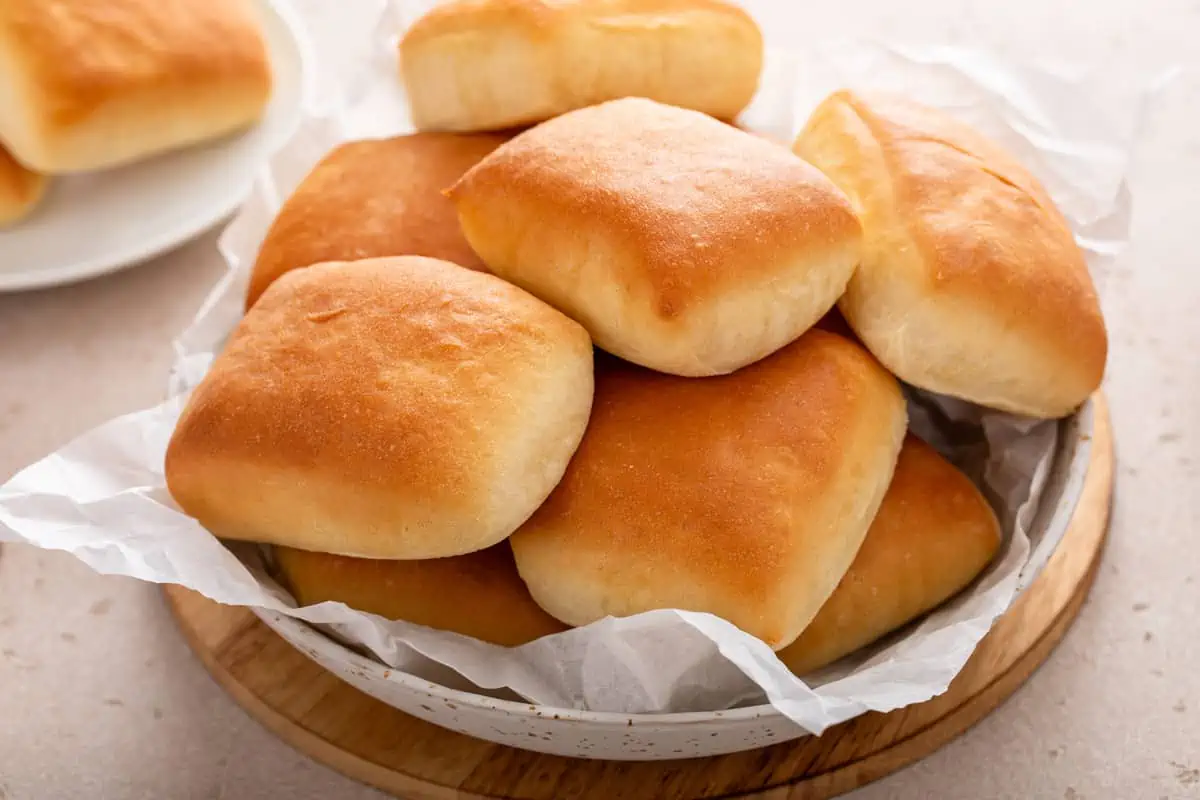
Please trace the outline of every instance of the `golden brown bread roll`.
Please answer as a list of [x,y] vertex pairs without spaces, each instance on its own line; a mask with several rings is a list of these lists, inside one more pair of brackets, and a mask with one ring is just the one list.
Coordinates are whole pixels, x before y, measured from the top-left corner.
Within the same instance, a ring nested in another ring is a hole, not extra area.
[[411,27],[400,43],[400,63],[414,122],[422,130],[490,130],[539,122],[578,108],[628,96],[644,97],[728,119],[736,117],[749,103],[756,91],[763,60],[762,35],[752,18],[734,4],[720,0],[454,0],[432,9]]
[[0,228],[17,222],[28,216],[41,201],[49,184],[47,177],[31,171],[15,160],[4,147],[0,145]]
[[585,331],[560,313],[500,279],[432,258],[400,257],[318,265],[282,276],[250,310],[189,400],[170,441],[165,464],[168,488],[182,509],[218,536],[368,558],[436,558],[480,550],[505,538],[532,513],[558,481],[585,428],[592,397],[592,347]]
[[668,608],[714,613],[778,649],[791,643],[827,599],[853,559],[889,483],[906,427],[906,408],[898,383],[863,348],[833,334],[814,329],[776,354],[727,376],[698,380],[659,374],[605,357],[597,365],[595,402],[589,428],[561,483],[542,506],[510,539],[520,573],[538,604],[557,619],[578,627],[602,618]]
[[332,555],[276,546],[276,564],[285,582],[300,606],[335,600],[365,612],[458,633],[503,646],[517,646],[568,628],[548,615],[534,602],[516,570],[508,542],[502,542],[480,551],[453,557],[417,560],[374,560]]
[[965,588],[989,563],[1000,545],[1000,526],[989,504],[967,477],[924,442],[909,435],[901,451],[889,489],[850,568],[814,619],[796,641],[778,653],[779,657],[797,676],[823,667],[897,629],[935,607]]
[[484,266],[462,236],[455,209],[442,192],[460,178],[465,171],[509,137],[500,135],[462,135],[433,133],[345,143],[328,154],[298,186],[279,211],[262,244],[250,280],[246,303],[248,308],[276,278],[290,270],[324,262],[402,255],[416,255],[442,259],[476,270]]
[[864,255],[839,305],[863,342],[897,376],[914,386],[1018,414],[1051,418],[1069,414],[1100,385],[1106,360],[1107,337],[1096,293],[1083,256],[1066,222],[1040,183],[1001,148],[966,126],[937,111],[891,96],[865,96],[842,90],[820,104],[794,145],[795,152],[824,171],[850,196],[863,221]]
[[0,4],[0,136],[20,161],[41,172],[55,174],[111,167],[160,152],[208,140],[252,124],[261,116],[270,95],[272,80],[268,56],[254,7],[246,0],[7,0]]
[[760,359],[798,337],[834,305],[859,258],[860,228],[847,199],[819,172],[783,148],[699,113],[632,97],[572,112],[522,133],[471,168],[450,191],[468,241],[493,272],[529,290],[585,325],[598,346],[627,360],[659,371],[688,376],[723,374]]

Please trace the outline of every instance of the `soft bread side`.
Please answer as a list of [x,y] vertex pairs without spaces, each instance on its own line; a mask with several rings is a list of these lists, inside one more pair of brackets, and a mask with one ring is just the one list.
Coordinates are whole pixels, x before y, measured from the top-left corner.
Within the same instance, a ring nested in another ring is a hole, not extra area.
[[1000,525],[987,501],[967,477],[923,441],[910,435],[904,443],[887,493],[850,568],[814,619],[795,642],[782,650],[778,656],[795,673],[802,676],[871,643],[933,609],[966,587],[989,563],[1000,545]]
[[665,607],[708,612],[724,618],[778,650],[791,642],[816,614],[853,560],[890,480],[906,427],[906,407],[897,382],[861,346],[815,329],[776,354],[727,376],[695,380],[655,373],[606,356],[598,360],[595,403],[588,430],[563,479],[547,501],[510,539],[520,573],[540,607],[567,624],[581,626],[610,615],[624,616]]
[[1080,405],[1101,384],[1107,353],[1107,336],[1098,301],[1084,258],[1066,222],[1041,184],[997,145],[943,113],[892,96],[867,96],[844,91],[833,94],[816,110],[795,143],[795,152],[824,171],[853,200],[864,227],[863,259],[838,305],[860,338],[891,371],[914,386],[1018,414],[1050,418],[1064,416]]
[[188,401],[170,441],[164,466],[168,488],[182,509],[218,536],[366,558],[421,559],[457,555],[485,548],[507,537],[543,500],[558,481],[585,429],[592,397],[593,348],[584,330],[560,313],[501,279],[430,258],[400,257],[318,265],[283,275],[251,308]]
[[460,556],[418,560],[374,560],[346,557],[282,547],[274,548],[275,561],[282,578],[300,606],[333,601],[392,620],[402,620],[511,647],[568,629],[535,604],[516,570],[509,544],[502,542],[486,549]]
[[467,240],[494,273],[521,286],[585,325],[597,345],[624,359],[662,372],[693,377],[728,373],[768,355],[798,337],[831,308],[842,293],[859,258],[860,227],[848,200],[823,174],[783,148],[702,114],[630,97],[566,114],[522,133],[480,161],[450,190]]
[[491,130],[537,123],[568,111],[627,96],[640,96],[732,120],[747,106],[756,91],[763,58],[762,36],[753,20],[735,4],[716,0],[458,0],[435,7],[409,29],[400,44],[401,67],[415,124],[420,130]]

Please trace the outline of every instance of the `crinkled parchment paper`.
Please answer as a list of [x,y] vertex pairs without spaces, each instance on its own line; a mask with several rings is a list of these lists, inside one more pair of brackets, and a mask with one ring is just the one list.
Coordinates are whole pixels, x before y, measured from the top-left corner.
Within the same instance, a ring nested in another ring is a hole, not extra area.
[[[710,710],[766,700],[813,733],[867,710],[888,711],[943,692],[990,626],[1057,543],[1031,524],[1062,428],[1057,423],[1033,423],[918,393],[912,396],[913,427],[980,481],[1005,524],[1005,544],[992,566],[972,588],[913,627],[802,682],[787,671],[765,645],[711,615],[667,610],[600,622],[510,650],[406,623],[392,623],[330,603],[300,609],[262,572],[256,547],[226,547],[175,508],[165,488],[162,464],[167,442],[188,390],[195,385],[239,317],[245,280],[262,236],[280,202],[322,154],[342,139],[405,132],[409,123],[393,54],[396,36],[427,4],[335,4],[297,1],[316,59],[306,117],[293,139],[263,170],[244,208],[220,240],[229,269],[179,340],[166,403],[108,422],[20,473],[0,490],[0,538],[70,552],[98,571],[184,585],[220,602],[274,609],[330,628],[393,666],[437,680],[456,672],[484,693],[517,693],[534,703],[630,713]],[[1041,177],[1070,220],[1102,286],[1104,263],[1124,245],[1130,212],[1124,176],[1147,88],[1111,83],[1104,74],[1069,68],[1004,64],[981,52],[952,47],[916,50],[872,42],[810,42],[798,35],[791,50],[770,52],[761,92],[745,119],[756,128],[790,139],[825,93],[842,86],[893,89],[950,111],[1006,144]]]

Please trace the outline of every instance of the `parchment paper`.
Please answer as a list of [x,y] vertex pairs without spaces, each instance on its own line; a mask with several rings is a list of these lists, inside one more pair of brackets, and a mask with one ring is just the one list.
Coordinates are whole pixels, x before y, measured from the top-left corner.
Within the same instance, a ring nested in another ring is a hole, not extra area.
[[[70,552],[99,572],[185,585],[219,602],[273,609],[316,623],[361,646],[389,665],[435,680],[541,704],[631,713],[712,710],[765,700],[814,734],[866,710],[888,711],[942,693],[996,618],[1032,576],[1031,551],[1047,556],[1055,542],[1031,542],[1027,536],[1059,434],[1056,423],[1034,423],[916,392],[911,393],[912,427],[978,479],[1002,517],[1006,541],[992,566],[973,587],[917,625],[802,682],[790,674],[764,644],[711,615],[667,610],[602,621],[511,650],[406,623],[390,623],[331,602],[299,610],[261,569],[259,549],[249,546],[226,547],[175,508],[165,488],[162,465],[164,450],[187,392],[197,383],[240,315],[242,292],[261,237],[280,203],[321,155],[340,140],[408,131],[408,118],[394,58],[394,38],[430,4],[337,4],[337,15],[313,1],[297,3],[318,59],[305,118],[292,141],[264,168],[242,211],[221,237],[220,250],[230,269],[175,344],[177,355],[164,404],[105,423],[18,474],[0,489],[0,538]],[[874,42],[812,42],[798,36],[787,50],[771,50],[761,90],[745,121],[757,128],[790,139],[825,93],[842,86],[894,89],[954,113],[1005,143],[1043,179],[1073,226],[1102,287],[1106,261],[1119,253],[1127,235],[1130,203],[1123,179],[1148,86],[1117,85],[1096,71],[1005,64],[981,52],[952,47],[918,50]]]

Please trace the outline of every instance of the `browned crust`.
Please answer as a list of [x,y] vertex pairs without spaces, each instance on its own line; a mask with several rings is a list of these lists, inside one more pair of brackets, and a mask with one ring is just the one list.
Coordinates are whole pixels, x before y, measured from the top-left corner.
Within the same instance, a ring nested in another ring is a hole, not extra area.
[[508,535],[549,493],[585,428],[592,390],[591,341],[578,325],[524,292],[496,278],[431,258],[401,257],[319,265],[290,273],[276,281],[244,318],[181,414],[166,454],[166,483],[180,507],[219,536],[372,558],[424,558],[460,554],[488,546]]
[[714,612],[776,647],[790,642],[833,589],[858,548],[874,509],[866,495],[883,498],[907,420],[898,384],[860,346],[817,329],[772,356],[730,375],[696,380],[654,373],[605,356],[597,364],[596,397],[588,430],[561,483],[547,501],[511,539],[519,568],[538,603],[565,622],[581,625],[603,616],[672,607]]
[[0,226],[18,221],[28,216],[41,200],[45,193],[49,182],[46,176],[31,171],[15,160],[5,148],[0,145]]
[[851,567],[815,618],[798,639],[778,655],[798,675],[820,668],[872,642],[944,602],[969,584],[988,564],[1000,546],[1000,525],[985,498],[967,477],[920,439],[910,435],[901,451],[891,485]]
[[[796,152],[825,171],[851,197],[864,223],[864,260],[849,286],[841,307],[865,343],[904,380],[927,389],[949,393],[1021,413],[1058,417],[1083,401],[1101,382],[1107,355],[1107,336],[1098,298],[1083,256],[1064,218],[1038,180],[995,143],[946,114],[897,97],[840,91],[830,96],[815,111],[795,145]],[[1023,362],[1027,376],[1017,375]]]
[[340,601],[353,608],[394,620],[403,620],[437,629],[450,631],[504,646],[515,646],[568,629],[537,606],[518,574],[508,542],[502,542],[487,549],[461,556],[419,560],[374,560],[346,557],[282,547],[275,548],[276,562],[287,586],[301,606],[327,601]]
[[539,35],[548,35],[555,25],[580,18],[600,18],[631,15],[644,15],[649,22],[656,18],[662,21],[664,15],[694,12],[703,12],[720,14],[757,29],[754,19],[737,5],[723,0],[574,0],[551,2],[544,0],[453,0],[436,6],[416,21],[404,35],[401,46],[417,45],[427,40],[467,29],[484,29],[515,26]]
[[690,306],[777,270],[781,260],[793,259],[800,253],[829,251],[858,236],[859,225],[843,194],[818,170],[774,144],[696,112],[631,98],[576,111],[531,129],[500,148],[466,173],[449,194],[462,211],[471,212],[488,203],[519,203],[527,216],[556,225],[576,226],[582,237],[591,233],[614,241],[631,256],[613,265],[613,281],[647,293],[663,318],[678,316]]
[[267,52],[254,11],[244,0],[8,0],[0,5],[0,45],[12,49],[13,63],[21,66],[26,95],[38,98],[45,131],[70,127],[113,99],[132,94],[161,95],[192,92],[212,84],[256,84],[264,98],[270,93],[271,75]]
[[505,135],[462,135],[434,133],[345,143],[326,155],[291,194],[270,227],[257,256],[246,299],[247,308],[284,272],[322,262],[404,255],[415,255],[443,259],[471,269],[485,268],[462,235],[454,207],[442,193],[469,168],[509,138]]

